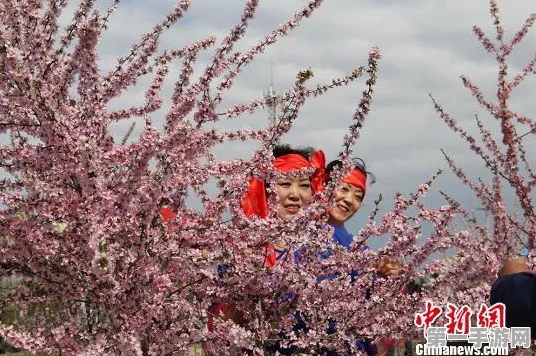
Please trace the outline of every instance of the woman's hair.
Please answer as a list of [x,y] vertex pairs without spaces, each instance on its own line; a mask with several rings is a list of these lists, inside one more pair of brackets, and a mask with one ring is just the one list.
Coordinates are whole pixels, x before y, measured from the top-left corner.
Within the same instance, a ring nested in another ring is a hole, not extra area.
[[294,148],[287,144],[282,144],[284,145],[279,145],[275,146],[273,150],[273,154],[275,158],[286,155],[291,154],[298,154],[302,156],[307,160],[309,160],[311,156],[314,151],[314,148],[310,147],[304,147]]
[[[360,158],[355,157],[351,159],[354,165],[354,168],[358,170],[364,174],[366,178],[370,180],[369,184],[374,184],[376,180],[374,175],[370,172],[366,170],[366,165],[364,161]],[[339,160],[334,160],[329,162],[326,167],[327,179],[326,183],[331,181],[331,174],[335,167],[342,168],[343,163]]]

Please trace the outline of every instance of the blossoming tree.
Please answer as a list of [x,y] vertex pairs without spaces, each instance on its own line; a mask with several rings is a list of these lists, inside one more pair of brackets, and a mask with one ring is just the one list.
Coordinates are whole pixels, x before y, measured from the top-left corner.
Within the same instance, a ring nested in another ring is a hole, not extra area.
[[485,50],[494,56],[498,66],[496,102],[486,98],[482,90],[465,75],[461,77],[463,83],[478,103],[496,123],[500,133],[494,135],[494,126],[486,123],[476,116],[476,123],[480,136],[481,144],[446,112],[442,106],[432,97],[435,108],[447,125],[467,142],[471,151],[482,160],[489,173],[490,179],[488,183],[483,176],[473,180],[460,168],[448,154],[444,153],[448,165],[467,187],[472,190],[492,223],[491,229],[482,219],[478,220],[475,215],[463,210],[462,214],[470,223],[471,229],[474,233],[473,243],[481,248],[495,262],[489,261],[492,265],[503,262],[509,258],[519,256],[522,247],[529,252],[533,251],[536,232],[536,217],[534,213],[534,187],[536,183],[533,162],[525,147],[529,140],[536,132],[536,122],[525,114],[517,112],[509,103],[513,91],[528,78],[535,73],[536,63],[536,53],[519,72],[510,77],[508,60],[514,49],[524,38],[536,20],[536,14],[531,14],[522,26],[508,42],[505,38],[505,32],[499,17],[499,8],[497,2],[490,0],[490,11],[495,29],[495,41],[485,35],[480,27],[474,26],[473,31]]
[[[263,99],[226,108],[221,102],[243,68],[268,46],[287,34],[321,5],[321,0],[310,1],[300,12],[245,51],[234,50],[258,8],[258,0],[247,1],[239,22],[221,42],[210,37],[178,49],[159,50],[160,36],[186,13],[190,1],[183,0],[122,57],[111,71],[103,74],[98,65],[97,45],[120,1],[116,0],[104,14],[96,11],[92,0],[82,0],[62,33],[58,21],[68,2],[64,0],[16,0],[0,3],[0,132],[9,138],[0,145],[0,163],[4,176],[0,182],[0,261],[3,273],[18,276],[22,281],[1,303],[16,310],[16,317],[0,325],[0,335],[15,346],[33,351],[68,354],[180,354],[201,343],[208,354],[266,353],[268,345],[279,341],[310,353],[330,348],[356,351],[355,340],[390,335],[413,335],[413,315],[422,308],[425,297],[444,302],[446,289],[457,287],[453,276],[473,278],[466,266],[486,267],[481,259],[471,258],[477,245],[467,231],[454,231],[451,223],[463,210],[453,200],[435,210],[420,203],[434,178],[421,186],[413,197],[396,196],[394,208],[377,223],[375,213],[349,252],[332,245],[331,229],[324,224],[325,205],[335,187],[334,182],[294,219],[283,221],[273,216],[263,219],[245,217],[240,206],[250,176],[274,180],[271,151],[296,120],[306,100],[366,76],[366,83],[339,157],[346,162],[338,177],[349,171],[351,150],[369,113],[380,53],[372,47],[367,64],[324,86],[307,87],[310,71],[297,72],[295,84],[276,100],[281,112],[274,124],[259,130],[214,130],[209,124],[266,107],[270,103]],[[503,124],[503,135],[508,151],[501,155],[482,127],[486,144],[496,155],[488,160],[494,174],[494,189],[467,182],[497,217],[493,235],[506,239],[518,231],[535,232],[530,191],[535,178],[522,179],[518,162],[529,162],[510,121],[514,119],[535,129],[533,120],[509,112],[506,103],[509,91],[534,69],[534,60],[511,85],[500,76],[500,105],[486,104],[472,84],[464,82]],[[386,233],[393,237],[379,255],[406,257],[403,271],[397,278],[375,279],[373,266],[378,253],[359,249],[368,238]],[[249,160],[217,161],[211,150],[220,142],[254,140],[262,144]],[[164,118],[163,130],[158,130],[150,116],[162,107],[163,83],[170,66],[178,62],[183,67],[171,97],[172,104]],[[521,201],[526,221],[512,220],[503,206],[488,204],[499,197],[501,177],[511,183]],[[145,76],[152,76],[143,104],[114,112],[108,105]],[[263,245],[281,239],[289,251],[302,250],[299,264],[290,256],[269,270],[263,268]],[[141,116],[146,122],[138,139],[114,142],[108,126],[112,123]],[[240,322],[216,317],[211,331],[206,328],[210,303],[218,301],[230,303],[242,312]],[[464,296],[450,294],[450,303],[483,301],[486,285],[463,285]],[[415,278],[435,273],[434,288],[417,293],[404,293],[405,286]],[[199,76],[193,77],[193,67],[201,52],[211,49],[215,54]],[[432,253],[454,247],[459,250],[453,259],[427,262]],[[202,213],[187,208],[188,191],[198,196],[204,205]],[[214,198],[205,191],[209,180],[217,180],[218,192]],[[297,311],[306,319],[307,328],[296,332]],[[319,262],[318,253],[329,247],[334,251],[330,258]],[[494,48],[477,32],[487,47],[507,55],[505,46]],[[350,271],[360,270],[360,278],[351,282]],[[516,38],[520,39],[534,20],[533,16]],[[420,229],[424,221],[433,227],[429,234]],[[438,105],[442,117],[461,132]],[[337,326],[329,332],[327,326],[335,320]],[[227,266],[224,274],[217,270],[217,265]]]

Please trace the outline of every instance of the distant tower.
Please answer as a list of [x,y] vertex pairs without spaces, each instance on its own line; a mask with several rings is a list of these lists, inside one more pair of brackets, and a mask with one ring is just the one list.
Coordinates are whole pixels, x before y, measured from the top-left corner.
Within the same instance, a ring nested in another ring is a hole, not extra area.
[[277,112],[276,113],[277,103],[277,96],[273,87],[273,63],[271,63],[271,81],[268,93],[264,93],[264,97],[268,105],[268,115],[269,121],[271,125],[275,125]]

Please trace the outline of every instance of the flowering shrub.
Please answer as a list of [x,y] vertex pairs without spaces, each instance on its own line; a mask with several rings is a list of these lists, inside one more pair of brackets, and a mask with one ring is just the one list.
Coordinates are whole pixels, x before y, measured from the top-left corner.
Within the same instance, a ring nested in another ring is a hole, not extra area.
[[[380,56],[379,50],[372,47],[367,64],[325,85],[309,89],[310,70],[297,73],[295,84],[277,99],[280,114],[274,124],[262,129],[225,131],[210,128],[211,123],[267,107],[268,98],[224,108],[221,102],[243,68],[268,46],[287,34],[321,5],[321,0],[310,1],[300,12],[245,51],[235,52],[235,44],[241,39],[258,6],[258,0],[248,0],[239,22],[220,43],[212,36],[179,49],[159,50],[159,38],[188,11],[189,1],[183,0],[159,23],[154,26],[109,73],[100,73],[96,48],[119,1],[115,0],[105,14],[97,12],[92,0],[82,0],[65,31],[60,33],[59,18],[68,3],[64,0],[18,0],[0,3],[0,131],[10,139],[0,145],[0,166],[6,175],[0,182],[0,261],[5,272],[23,280],[1,303],[17,310],[21,317],[0,325],[0,335],[15,346],[32,351],[68,354],[179,354],[200,343],[208,354],[264,353],[276,341],[310,354],[331,348],[357,353],[355,340],[390,335],[414,335],[413,315],[422,309],[424,298],[457,303],[473,303],[485,299],[487,285],[473,282],[488,262],[476,256],[478,245],[467,231],[453,231],[451,222],[464,210],[453,201],[437,209],[426,208],[421,202],[435,176],[410,197],[396,196],[393,209],[376,222],[376,213],[361,231],[351,252],[334,245],[323,209],[335,188],[334,182],[295,218],[283,222],[272,214],[265,219],[245,217],[240,207],[249,177],[256,176],[271,181],[278,176],[271,167],[272,149],[292,126],[306,100],[366,76],[365,87],[340,155],[345,167],[335,173],[335,181],[349,171],[351,150],[369,113]],[[499,106],[488,104],[468,80],[463,81],[503,124],[504,155],[482,126],[486,146],[496,155],[488,159],[495,176],[492,188],[467,181],[495,217],[494,236],[501,241],[535,230],[530,194],[535,178],[522,179],[519,164],[529,162],[512,125],[512,119],[534,128],[533,120],[511,113],[506,106],[508,92],[533,70],[534,61],[510,84],[500,76]],[[257,140],[262,144],[249,160],[217,161],[211,149],[222,142]],[[171,97],[172,104],[165,116],[163,130],[156,127],[150,115],[161,108],[163,83],[172,61],[182,61],[182,70]],[[149,74],[153,78],[142,105],[113,111],[108,104]],[[122,142],[113,142],[109,124],[142,116],[146,122],[138,139],[127,144],[131,128]],[[514,187],[525,214],[525,221],[511,220],[499,194],[503,177]],[[405,257],[404,268],[398,277],[375,278],[373,265],[379,255]],[[231,304],[242,314],[240,322],[215,318],[212,332],[206,329],[209,305],[221,301]],[[265,243],[283,241],[288,254],[269,271],[263,266]],[[359,248],[368,238],[386,234],[392,237],[388,245],[377,253]],[[404,293],[408,282],[433,274],[438,277],[419,293]],[[193,76],[193,66],[201,52],[213,49],[214,56],[197,78]],[[510,52],[506,46],[494,47],[477,31],[487,48],[500,54],[501,73],[506,71],[504,57]],[[429,255],[454,247],[458,249],[454,257],[428,262]],[[193,193],[204,203],[202,212],[187,208],[185,201]],[[209,180],[217,180],[218,194],[212,198],[205,189]],[[497,266],[500,251],[488,248],[493,266]],[[463,131],[436,105],[442,117],[459,132]],[[333,253],[329,259],[319,261],[319,253],[329,248]],[[512,43],[517,43],[535,19],[531,19]],[[431,232],[423,232],[423,222],[432,225]],[[359,279],[351,279],[351,272],[359,270]],[[292,254],[298,249],[301,255],[297,263]],[[415,244],[427,240],[421,248]]]
[[[513,91],[527,78],[535,72],[536,54],[521,71],[510,78],[508,74],[509,69],[507,61],[513,50],[523,39],[536,20],[536,14],[531,14],[509,42],[504,37],[504,30],[500,21],[497,1],[490,1],[490,10],[496,32],[494,41],[484,34],[483,30],[477,26],[473,26],[473,31],[487,52],[495,57],[498,67],[496,102],[487,99],[479,87],[465,75],[461,77],[463,84],[500,127],[500,135],[493,135],[491,125],[485,125],[484,121],[476,116],[476,122],[480,135],[481,143],[460,126],[444,109],[441,105],[432,98],[436,110],[448,126],[468,143],[470,150],[482,160],[491,177],[491,181],[487,182],[481,177],[475,180],[468,177],[449,155],[443,152],[449,166],[462,182],[473,191],[487,215],[487,219],[478,220],[473,213],[461,210],[473,233],[473,245],[491,258],[488,262],[493,266],[521,253],[520,245],[529,251],[533,251],[536,228],[536,219],[533,202],[535,181],[534,166],[525,147],[525,141],[536,133],[536,122],[532,119],[514,111],[508,102]],[[486,223],[492,221],[491,229]],[[450,204],[455,204],[447,195]]]

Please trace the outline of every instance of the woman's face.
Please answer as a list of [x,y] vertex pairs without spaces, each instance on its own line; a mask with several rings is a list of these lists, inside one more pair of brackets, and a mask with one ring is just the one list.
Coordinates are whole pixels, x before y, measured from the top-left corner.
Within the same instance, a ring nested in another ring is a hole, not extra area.
[[301,208],[307,205],[312,196],[312,191],[309,177],[288,178],[279,178],[276,183],[276,189],[278,196],[278,216],[284,219],[291,215],[297,214]]
[[335,197],[335,205],[329,212],[330,215],[329,222],[336,225],[341,225],[353,216],[360,208],[364,194],[361,188],[348,183],[343,183],[341,188],[334,191]]

